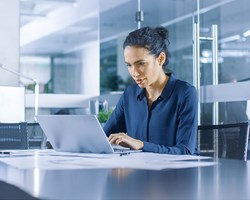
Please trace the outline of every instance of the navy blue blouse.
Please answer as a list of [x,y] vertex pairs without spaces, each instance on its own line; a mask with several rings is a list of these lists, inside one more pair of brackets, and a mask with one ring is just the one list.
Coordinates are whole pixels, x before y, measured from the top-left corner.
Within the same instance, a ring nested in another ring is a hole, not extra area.
[[197,95],[195,87],[186,82],[177,79],[171,74],[169,74],[169,79],[160,96],[157,100],[153,102],[150,110],[148,107],[145,89],[140,88],[137,84],[132,84],[125,90],[112,114],[104,127],[104,130],[108,137],[112,133],[123,132],[136,139],[138,139],[144,142],[144,146],[142,150],[148,152],[172,154],[192,154],[196,153],[197,119]]

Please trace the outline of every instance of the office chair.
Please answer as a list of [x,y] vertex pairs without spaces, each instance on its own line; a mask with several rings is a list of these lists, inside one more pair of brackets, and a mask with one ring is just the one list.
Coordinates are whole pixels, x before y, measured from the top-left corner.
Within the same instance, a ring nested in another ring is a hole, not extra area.
[[28,149],[29,145],[28,144],[27,127],[27,123],[25,122],[21,122],[19,123],[0,123],[0,149]]
[[27,130],[28,138],[29,148],[32,149],[41,149],[43,144],[42,143],[45,136],[43,131],[40,126],[39,123],[35,122],[33,123],[27,123]]
[[205,156],[210,156],[214,157],[232,159],[247,160],[248,136],[249,138],[249,122],[244,122],[240,123],[229,124],[211,125],[202,125],[198,126],[198,148],[200,151],[200,155]]

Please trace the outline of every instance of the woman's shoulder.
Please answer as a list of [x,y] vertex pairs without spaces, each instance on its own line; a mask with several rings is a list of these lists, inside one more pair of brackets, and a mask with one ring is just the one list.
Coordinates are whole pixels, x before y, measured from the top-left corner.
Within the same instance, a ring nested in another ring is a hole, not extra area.
[[181,88],[185,89],[189,88],[193,88],[191,89],[195,88],[193,85],[186,81],[178,79],[176,79],[176,85]]
[[193,85],[186,81],[173,77],[173,81],[175,86],[173,87],[175,88],[174,91],[179,94],[183,94],[182,95],[186,93],[187,95],[187,93],[191,93],[195,94],[196,93],[196,89]]
[[175,88],[184,89],[182,90],[191,89],[191,90],[194,89],[196,88],[191,84],[188,82],[187,81],[176,78],[173,74],[170,74],[170,77],[172,78],[170,78],[173,83],[174,81]]

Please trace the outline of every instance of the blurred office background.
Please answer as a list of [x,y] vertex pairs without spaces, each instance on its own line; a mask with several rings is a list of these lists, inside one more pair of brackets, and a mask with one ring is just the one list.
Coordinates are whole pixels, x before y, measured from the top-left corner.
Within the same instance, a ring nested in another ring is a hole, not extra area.
[[[124,38],[129,32],[138,28],[139,23],[136,19],[136,12],[139,10],[143,11],[143,21],[140,22],[140,26],[156,26],[161,25],[167,27],[170,32],[170,44],[169,49],[171,54],[169,68],[177,77],[193,84],[194,79],[193,58],[193,25],[199,13],[200,36],[210,37],[213,23],[218,26],[218,83],[229,86],[222,90],[225,94],[219,102],[219,123],[244,121],[248,113],[248,98],[250,91],[245,89],[250,79],[250,0],[116,0],[10,0],[0,0],[0,22],[1,30],[9,24],[13,26],[0,41],[3,52],[9,49],[8,53],[0,55],[0,63],[29,77],[36,78],[40,87],[39,113],[47,113],[51,114],[62,113],[76,114],[89,112],[89,101],[94,98],[115,96],[120,94],[131,81],[124,62],[122,46]],[[11,74],[0,69],[0,86],[25,86],[25,121],[33,121],[34,97],[34,82]],[[213,79],[211,42],[201,41],[200,46],[200,86],[213,86]],[[200,110],[200,124],[213,124],[213,101],[201,99]],[[242,95],[235,98],[229,95],[236,92],[238,83],[243,83]],[[19,46],[9,47],[7,42],[16,42]],[[237,107],[230,111],[226,109]],[[14,30],[17,35],[12,36]],[[11,51],[12,47],[16,51]]]

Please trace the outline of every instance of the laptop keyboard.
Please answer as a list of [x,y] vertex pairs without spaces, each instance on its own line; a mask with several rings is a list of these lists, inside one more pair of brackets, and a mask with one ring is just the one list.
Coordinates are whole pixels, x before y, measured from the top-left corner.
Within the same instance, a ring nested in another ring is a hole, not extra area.
[[111,145],[115,152],[122,152],[130,150],[130,148],[126,147],[124,147],[120,145],[111,144]]

